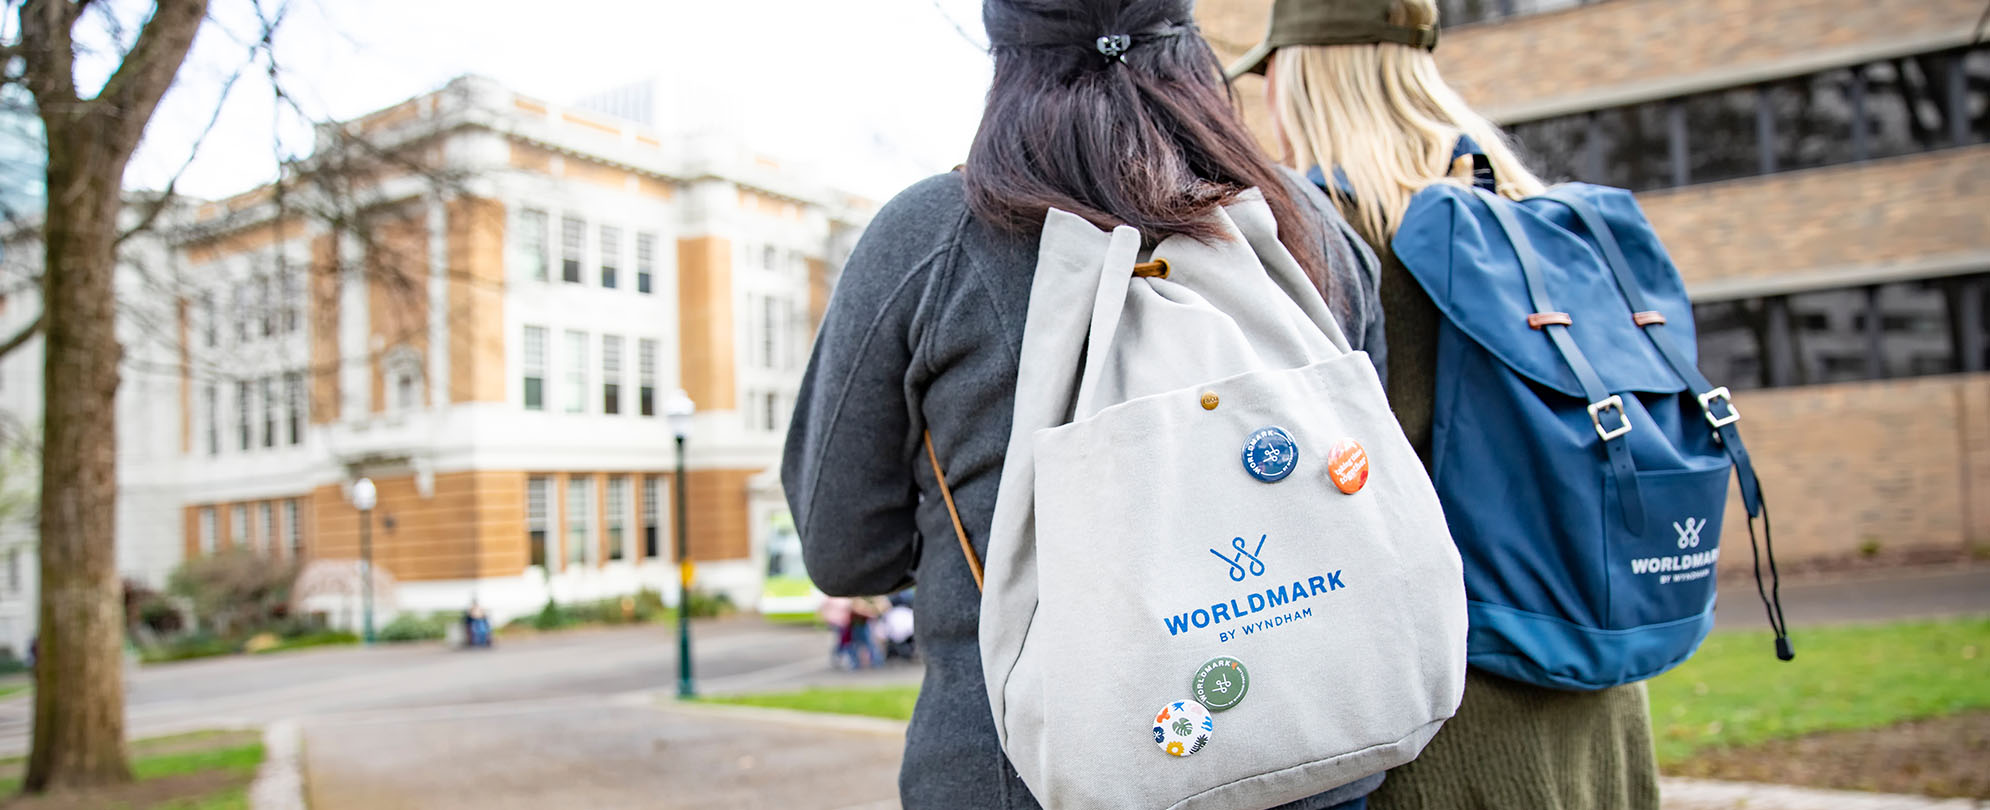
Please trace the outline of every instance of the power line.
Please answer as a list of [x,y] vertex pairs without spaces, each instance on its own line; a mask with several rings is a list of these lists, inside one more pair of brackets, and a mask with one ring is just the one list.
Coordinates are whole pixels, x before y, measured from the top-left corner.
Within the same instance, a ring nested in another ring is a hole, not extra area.
[[939,0],[930,0],[930,4],[933,10],[946,21],[961,38],[976,49],[984,53],[988,52],[988,46],[975,38],[944,8]]

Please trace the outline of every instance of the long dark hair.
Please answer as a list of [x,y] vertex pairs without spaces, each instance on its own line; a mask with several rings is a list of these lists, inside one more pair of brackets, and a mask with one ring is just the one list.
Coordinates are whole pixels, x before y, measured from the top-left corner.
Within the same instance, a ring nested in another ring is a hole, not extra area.
[[[1177,233],[1208,240],[1222,237],[1210,213],[1249,187],[1260,188],[1277,222],[1280,239],[1323,293],[1327,290],[1325,259],[1310,218],[1302,216],[1283,178],[1238,118],[1216,57],[1194,25],[1191,0],[985,0],[982,14],[996,62],[985,112],[963,171],[969,205],[976,216],[1004,230],[1035,234],[1052,206],[1108,228],[1123,224],[1138,228],[1150,243]],[[1127,46],[1118,56],[1107,55],[1114,44]],[[1101,37],[1125,38],[1101,48]]]

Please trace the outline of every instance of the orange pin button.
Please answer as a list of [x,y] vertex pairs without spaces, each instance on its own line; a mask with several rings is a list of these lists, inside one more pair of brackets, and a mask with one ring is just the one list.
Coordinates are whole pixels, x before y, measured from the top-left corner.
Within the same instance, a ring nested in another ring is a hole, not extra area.
[[1337,487],[1345,494],[1352,494],[1360,490],[1368,480],[1370,471],[1368,458],[1363,447],[1352,439],[1342,439],[1331,448],[1328,465],[1330,475]]

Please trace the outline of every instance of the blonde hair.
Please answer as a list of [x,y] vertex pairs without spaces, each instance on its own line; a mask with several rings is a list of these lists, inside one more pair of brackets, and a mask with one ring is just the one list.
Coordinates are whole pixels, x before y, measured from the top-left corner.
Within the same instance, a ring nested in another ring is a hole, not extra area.
[[[1379,250],[1387,247],[1416,191],[1437,182],[1469,183],[1469,167],[1453,167],[1450,157],[1459,134],[1470,136],[1486,152],[1497,179],[1497,193],[1516,199],[1543,193],[1545,185],[1520,161],[1498,128],[1471,108],[1445,83],[1429,50],[1393,43],[1281,47],[1272,56],[1274,115],[1288,150],[1285,160],[1298,170],[1318,165],[1329,176],[1338,166],[1352,190],[1352,198],[1335,183],[1328,183],[1327,194],[1362,235]],[[1437,11],[1433,0],[1395,0],[1389,21],[1403,26],[1436,25]]]

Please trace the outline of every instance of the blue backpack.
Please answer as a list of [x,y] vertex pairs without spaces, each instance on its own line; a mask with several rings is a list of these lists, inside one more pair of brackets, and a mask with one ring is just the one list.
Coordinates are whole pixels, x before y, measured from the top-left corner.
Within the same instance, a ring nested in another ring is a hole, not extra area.
[[[1462,559],[1469,599],[1468,663],[1499,675],[1550,688],[1592,690],[1647,679],[1678,665],[1693,653],[1712,626],[1719,540],[1731,469],[1737,476],[1755,554],[1754,518],[1769,519],[1727,389],[1712,386],[1697,370],[1692,309],[1679,274],[1628,190],[1572,183],[1518,203],[1492,193],[1490,164],[1470,139],[1461,139],[1456,154],[1474,158],[1475,184],[1435,184],[1414,195],[1390,247],[1440,311],[1430,469]],[[1762,589],[1761,554],[1755,553],[1756,579],[1782,660],[1793,658],[1777,598]],[[1777,578],[1770,544],[1771,582]]]

